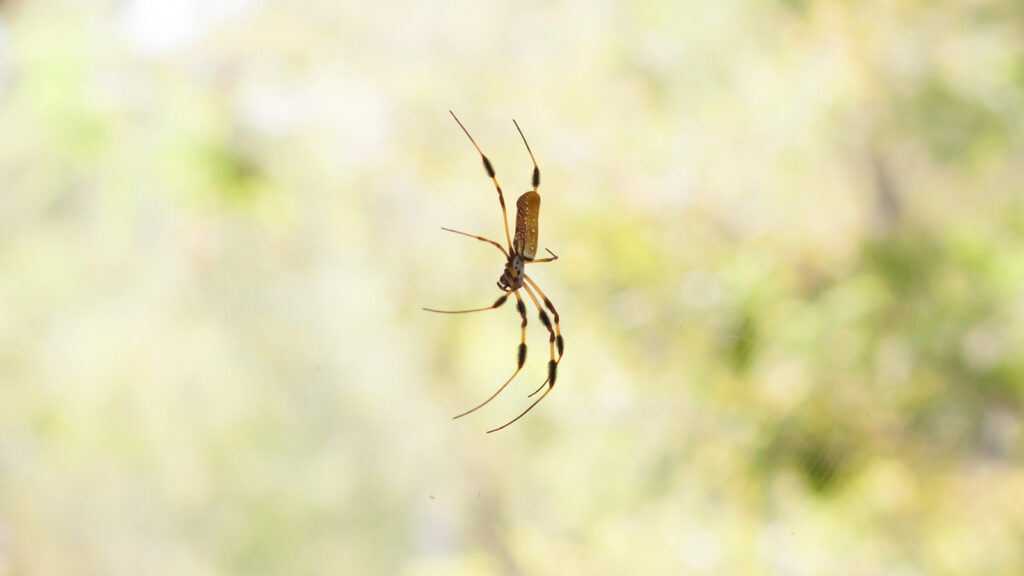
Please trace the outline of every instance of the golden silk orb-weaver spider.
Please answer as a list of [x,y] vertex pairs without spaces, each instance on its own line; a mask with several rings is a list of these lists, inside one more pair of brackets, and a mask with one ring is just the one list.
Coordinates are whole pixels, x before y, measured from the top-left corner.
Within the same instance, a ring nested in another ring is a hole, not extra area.
[[[505,201],[492,164],[454,113],[449,112],[469,139],[481,157],[485,170],[495,186],[502,213],[508,250],[497,241],[447,228],[443,230],[489,243],[499,249],[506,258],[504,269],[497,283],[498,288],[504,292],[492,305],[475,309],[451,311],[423,308],[427,311],[445,314],[460,314],[484,311],[498,308],[507,301],[510,293],[516,298],[518,312],[521,318],[521,342],[518,349],[517,367],[509,379],[488,398],[478,405],[454,417],[456,419],[474,412],[490,402],[508,386],[524,366],[527,352],[526,337],[527,317],[525,304],[519,293],[521,289],[525,291],[538,310],[541,322],[549,333],[550,356],[547,379],[528,397],[532,397],[547,386],[543,393],[519,415],[503,425],[487,431],[491,433],[503,429],[520,419],[545,398],[553,388],[557,374],[557,367],[564,351],[564,343],[559,324],[559,315],[555,307],[539,287],[525,272],[525,264],[549,262],[559,259],[557,255],[546,249],[551,257],[535,259],[538,245],[538,222],[540,203],[540,196],[537,190],[540,183],[540,172],[534,156],[517,122],[513,121],[522,138],[533,163],[532,190],[523,193],[516,202],[517,211],[514,237],[510,235]],[[553,321],[548,315],[544,307],[551,311]]]

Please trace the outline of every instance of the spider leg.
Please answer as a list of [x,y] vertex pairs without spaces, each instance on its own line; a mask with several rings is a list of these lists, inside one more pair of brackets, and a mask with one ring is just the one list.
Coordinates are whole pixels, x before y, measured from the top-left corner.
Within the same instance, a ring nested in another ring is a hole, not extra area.
[[[501,188],[497,181],[495,171],[489,159],[485,156],[468,131],[457,118],[451,110],[449,112],[462,129],[469,139],[480,155],[487,174],[492,179],[498,195],[499,202],[503,215],[503,222],[505,230],[507,242],[510,250],[512,245],[509,230],[506,207]],[[540,178],[538,173],[537,178]]]
[[492,429],[487,431],[488,434],[501,430],[509,426],[517,421],[527,414],[527,413],[541,401],[542,401],[547,394],[553,389],[553,386],[549,386],[547,390],[535,401],[525,410],[519,415],[515,418],[503,425],[497,428]]
[[[553,374],[557,364],[555,357],[555,350],[556,334],[552,327],[551,321],[547,313],[543,308],[535,295],[528,285],[524,283],[523,287],[532,300],[539,312],[539,317],[542,323],[549,333],[550,358],[549,365],[549,374]],[[528,277],[524,273],[524,279]]]
[[526,330],[527,324],[526,307],[517,290],[513,291],[517,301],[517,310],[522,318],[521,331],[521,342],[518,349],[517,366],[515,371],[504,384],[500,387],[489,397],[477,406],[454,417],[453,419],[457,419],[473,412],[486,405],[505,389],[509,384],[521,370],[525,362],[527,350],[526,339]]
[[454,311],[447,311],[428,308],[422,308],[423,310],[443,314],[456,314],[469,313],[488,310],[500,307],[502,305],[506,302],[508,298],[507,292],[500,297],[490,306],[480,308]]
[[453,233],[472,238],[485,242],[492,244],[500,250],[507,259],[509,255],[507,252],[504,247],[503,247],[495,241],[483,237],[470,234],[452,229],[448,228],[442,227],[442,230],[448,231]]
[[551,255],[551,257],[541,259],[525,260],[526,263],[540,263],[551,262],[557,260],[558,256],[549,249],[545,248]]
[[[554,370],[560,362],[564,349],[564,341],[560,331],[559,320],[559,315],[555,307],[534,281],[529,276],[523,275],[526,282],[536,290],[543,300],[545,305],[553,313],[554,327],[555,333],[551,334],[552,342],[557,348],[558,352],[558,356],[553,368],[549,368],[549,377],[553,381]],[[535,391],[527,396],[531,397],[539,392],[548,381],[544,381]],[[542,322],[545,320],[542,316]],[[536,305],[540,308],[539,304]],[[535,298],[534,302],[537,302]]]
[[517,122],[513,119],[515,125],[521,136],[530,156],[534,166],[532,177],[532,187],[534,192],[536,192],[540,183],[540,174],[538,166],[524,135]]

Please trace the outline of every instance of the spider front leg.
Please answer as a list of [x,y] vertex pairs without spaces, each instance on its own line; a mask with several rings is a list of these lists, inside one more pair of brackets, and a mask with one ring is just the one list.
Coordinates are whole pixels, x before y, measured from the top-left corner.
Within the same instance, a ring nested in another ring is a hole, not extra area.
[[[497,180],[495,171],[491,162],[483,152],[469,133],[452,111],[449,112],[469,139],[480,156],[488,177],[492,180],[498,196],[499,202],[503,217],[503,223],[507,242],[510,248],[512,244],[508,225],[507,212],[502,190]],[[539,182],[539,174],[537,178]]]
[[504,384],[500,387],[487,399],[475,407],[452,418],[457,419],[473,412],[486,405],[505,389],[509,384],[521,370],[525,362],[527,350],[526,339],[526,334],[527,320],[525,304],[519,295],[517,289],[511,293],[517,298],[517,310],[522,318],[521,329],[521,342],[518,349],[517,366],[515,371]]

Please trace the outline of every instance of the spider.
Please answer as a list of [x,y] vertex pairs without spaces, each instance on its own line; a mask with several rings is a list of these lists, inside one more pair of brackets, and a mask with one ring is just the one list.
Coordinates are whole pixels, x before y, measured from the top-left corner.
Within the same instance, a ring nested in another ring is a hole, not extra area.
[[[542,263],[557,260],[558,256],[546,248],[551,257],[536,259],[538,240],[538,219],[541,198],[537,190],[540,183],[540,171],[531,150],[517,122],[513,121],[533,162],[532,189],[522,194],[516,202],[517,212],[514,239],[510,235],[505,201],[492,164],[453,112],[449,111],[478,152],[488,175],[494,183],[502,213],[507,245],[507,249],[494,240],[447,228],[443,230],[489,243],[499,249],[506,259],[504,269],[497,282],[498,288],[504,292],[492,305],[477,309],[450,311],[422,308],[430,312],[445,314],[460,314],[484,311],[498,308],[508,300],[510,292],[516,299],[518,312],[521,318],[521,342],[518,348],[517,367],[507,381],[482,403],[454,417],[456,419],[472,413],[486,405],[507,387],[524,366],[527,351],[526,338],[527,317],[526,306],[519,293],[520,289],[525,291],[538,310],[540,320],[549,333],[550,359],[548,365],[548,378],[529,397],[534,396],[547,386],[543,393],[519,415],[503,425],[486,432],[491,433],[502,429],[516,422],[542,401],[553,388],[557,374],[557,367],[563,354],[564,344],[559,325],[559,315],[555,307],[539,287],[525,272],[525,264],[530,263]],[[553,323],[538,298],[538,294],[553,317]]]

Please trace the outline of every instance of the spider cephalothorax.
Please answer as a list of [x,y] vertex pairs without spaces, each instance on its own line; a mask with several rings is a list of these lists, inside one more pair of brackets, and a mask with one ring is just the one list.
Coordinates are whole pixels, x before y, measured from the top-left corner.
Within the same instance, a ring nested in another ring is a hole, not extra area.
[[523,284],[523,278],[525,271],[525,266],[523,258],[517,254],[513,252],[509,257],[504,270],[497,283],[498,289],[508,292],[522,288]]

